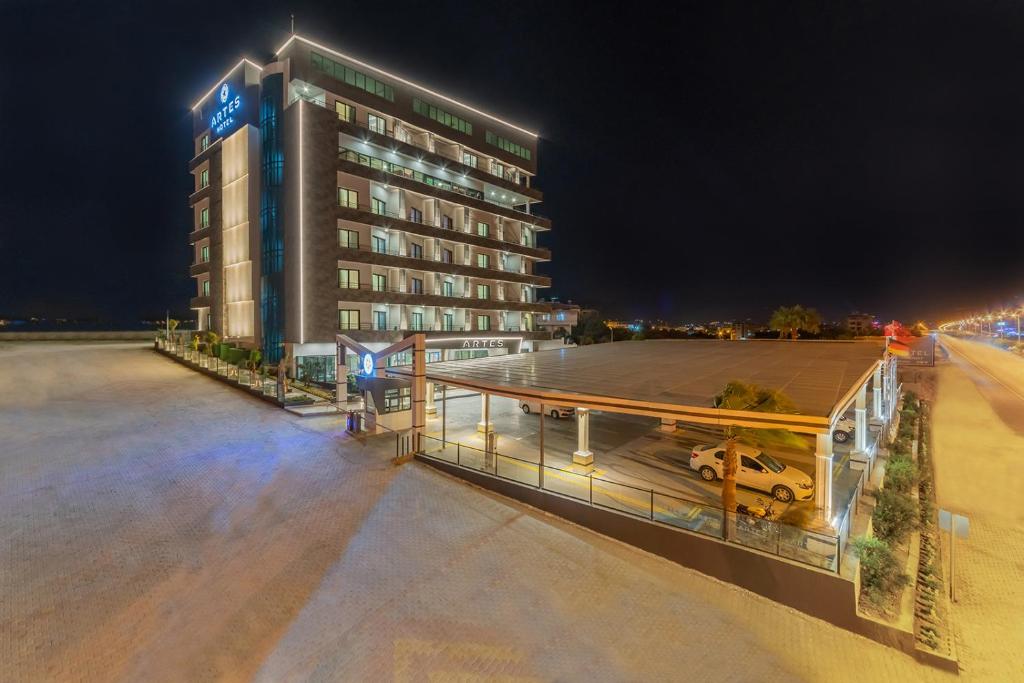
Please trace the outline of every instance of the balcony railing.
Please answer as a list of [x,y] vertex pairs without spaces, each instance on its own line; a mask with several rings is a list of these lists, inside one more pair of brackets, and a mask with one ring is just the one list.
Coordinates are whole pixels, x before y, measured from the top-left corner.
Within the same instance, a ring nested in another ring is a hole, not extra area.
[[405,326],[379,326],[374,323],[361,323],[357,325],[339,326],[339,331],[369,331],[392,332],[506,332],[530,332],[537,331],[527,327],[512,326],[500,327],[492,329],[476,329],[464,326],[439,324],[424,324],[420,326],[409,325]]
[[532,214],[514,208],[515,204],[497,202],[487,198],[482,191],[462,186],[401,165],[386,161],[382,159],[344,148],[339,148],[338,154],[340,159],[365,166],[372,169],[399,176],[440,189],[457,193],[527,216],[541,218]]
[[466,164],[461,160],[454,158],[436,150],[431,150],[411,139],[398,137],[393,128],[382,131],[376,128],[370,128],[368,121],[350,120],[340,119],[349,124],[412,146],[442,157],[467,169],[473,169],[522,187],[526,187],[523,181],[524,175],[507,173],[499,175],[479,167]]
[[495,243],[494,248],[501,250],[507,249],[507,245],[517,245],[533,249],[542,249],[537,247],[535,239],[522,238],[517,242],[497,238],[486,235],[481,235],[475,232],[465,232],[456,229],[453,225],[445,226],[441,225],[439,220],[434,222],[426,222],[421,214],[410,213],[405,215],[384,209],[379,209],[366,204],[344,200],[339,197],[339,207],[363,211],[377,215],[396,219],[445,230],[451,231],[456,235],[469,235]]
[[532,304],[537,302],[526,301],[519,299],[502,298],[492,295],[487,297],[471,296],[466,296],[462,294],[444,294],[443,290],[437,293],[422,291],[416,292],[405,289],[376,285],[372,283],[347,283],[339,285],[339,290],[350,290],[398,294],[414,296],[427,296],[448,298],[468,303],[461,308],[479,308],[470,302],[481,302],[515,304]]
[[340,241],[339,246],[344,249],[349,249],[366,253],[372,253],[395,257],[415,260],[425,262],[423,270],[430,270],[429,264],[443,264],[475,268],[494,272],[494,279],[501,279],[500,275],[509,274],[541,278],[545,277],[523,271],[508,270],[491,266],[481,266],[473,263],[469,264],[461,263],[454,260],[446,261],[441,259],[429,257],[423,254],[404,254],[394,249],[382,249],[359,245],[353,245]]

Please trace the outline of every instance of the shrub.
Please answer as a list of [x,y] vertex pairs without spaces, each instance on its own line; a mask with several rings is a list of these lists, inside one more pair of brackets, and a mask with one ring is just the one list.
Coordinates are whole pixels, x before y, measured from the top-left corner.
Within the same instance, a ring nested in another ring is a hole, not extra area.
[[872,537],[858,537],[853,540],[854,551],[860,561],[861,589],[868,599],[877,606],[883,605],[887,597],[909,582],[909,577],[903,573],[888,544],[882,540]]
[[246,349],[236,348],[228,348],[222,357],[229,363],[233,365],[238,365],[239,363],[243,363],[248,356],[248,352]]
[[882,540],[888,543],[898,542],[904,538],[914,525],[917,512],[913,499],[903,493],[887,487],[877,493],[877,503],[872,516],[875,534]]
[[226,343],[220,343],[217,356],[222,360],[227,361],[229,360],[229,353],[233,348],[230,344]]
[[912,490],[917,478],[917,467],[910,459],[903,455],[894,455],[890,459],[886,466],[885,475],[885,484],[886,488],[891,488],[901,493],[907,494]]

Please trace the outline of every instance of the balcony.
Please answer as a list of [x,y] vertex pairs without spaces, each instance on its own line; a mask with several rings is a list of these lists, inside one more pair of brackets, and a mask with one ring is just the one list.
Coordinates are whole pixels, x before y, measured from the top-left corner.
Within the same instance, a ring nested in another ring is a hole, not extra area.
[[372,210],[370,206],[363,204],[339,204],[338,218],[385,228],[392,228],[423,236],[449,240],[524,255],[543,261],[550,261],[551,253],[549,249],[524,245],[456,230],[452,228],[444,228],[419,221],[415,221],[392,212],[379,213]]
[[341,259],[362,263],[444,273],[469,277],[485,278],[508,282],[533,285],[540,287],[551,287],[551,281],[549,277],[504,270],[496,268],[488,268],[438,260],[431,258],[404,255],[395,250],[380,251],[366,247],[348,247],[343,245],[339,247],[341,251]]
[[210,225],[206,225],[208,226],[195,228],[188,236],[189,244],[193,244],[211,235],[212,229]]
[[194,192],[189,196],[188,201],[190,206],[194,205],[203,199],[210,197],[212,195],[213,185],[208,185]]
[[536,201],[541,201],[544,195],[541,191],[462,163],[437,152],[433,152],[410,141],[402,141],[395,137],[393,129],[384,133],[370,129],[367,123],[357,121],[349,122],[339,118],[339,128],[341,132],[377,145],[393,149],[398,153],[420,158],[427,163],[441,167],[460,175],[471,177],[479,181],[489,183],[526,196]]
[[208,308],[211,306],[210,297],[208,296],[199,296],[190,298],[190,309]]
[[378,182],[394,185],[449,201],[535,225],[542,229],[551,229],[551,223],[549,219],[485,200],[481,191],[462,186],[395,164],[351,150],[341,148],[338,155],[339,170],[367,177]]
[[193,263],[190,267],[190,276],[196,276],[210,271],[210,261],[200,261],[202,262]]
[[491,337],[515,335],[525,340],[546,340],[551,339],[551,332],[522,330],[518,328],[507,328],[503,330],[479,330],[467,329],[461,326],[425,325],[418,329],[397,326],[380,329],[376,328],[370,323],[361,323],[358,328],[343,328],[338,331],[349,336],[356,341],[361,343],[374,342],[394,342],[413,334],[421,332],[425,334],[428,342],[432,338],[442,338],[460,334],[469,337]]
[[550,302],[527,302],[509,299],[502,299],[492,295],[484,298],[421,292],[417,293],[392,287],[376,287],[369,284],[360,284],[356,286],[339,287],[339,300],[372,303],[401,304],[419,306],[425,306],[530,312],[550,313]]

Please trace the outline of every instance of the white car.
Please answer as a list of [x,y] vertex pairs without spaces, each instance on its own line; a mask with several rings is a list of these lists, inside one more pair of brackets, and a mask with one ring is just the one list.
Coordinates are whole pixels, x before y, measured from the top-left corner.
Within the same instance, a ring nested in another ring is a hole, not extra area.
[[[545,405],[545,409],[547,410],[547,414],[556,419],[574,417],[576,408],[551,405]],[[540,414],[541,408],[541,404],[537,402],[520,400],[519,406],[523,413],[527,415],[534,413]]]
[[837,443],[844,443],[853,438],[855,430],[855,421],[845,416],[839,418],[833,431],[833,441]]
[[[770,493],[773,497],[781,502],[810,499],[814,493],[814,483],[810,476],[800,470],[780,463],[769,455],[755,448],[742,444],[736,444],[738,463],[736,479],[736,484]],[[692,451],[690,459],[690,467],[699,473],[702,479],[709,482],[721,479],[723,468],[722,464],[726,448],[724,443],[717,445],[703,445],[695,447]]]

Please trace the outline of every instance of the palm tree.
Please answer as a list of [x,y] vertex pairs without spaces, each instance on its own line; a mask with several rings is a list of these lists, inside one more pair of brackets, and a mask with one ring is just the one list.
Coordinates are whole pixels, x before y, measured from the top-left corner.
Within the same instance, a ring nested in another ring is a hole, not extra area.
[[821,316],[814,308],[805,308],[800,305],[795,305],[790,307],[782,306],[774,311],[769,322],[770,329],[780,332],[780,340],[788,334],[792,340],[797,340],[799,330],[815,333],[820,332]]
[[260,367],[262,360],[262,353],[260,349],[256,348],[250,350],[248,357],[245,362],[245,364],[250,373],[250,385],[255,384],[255,378],[257,369]]
[[[736,510],[736,475],[738,464],[736,445],[741,443],[760,449],[782,446],[808,448],[808,443],[792,432],[784,429],[762,429],[731,425],[725,429],[725,453],[723,461],[722,507],[728,514]],[[791,399],[781,391],[733,380],[714,399],[714,407],[724,410],[769,413],[797,413],[796,408]]]

